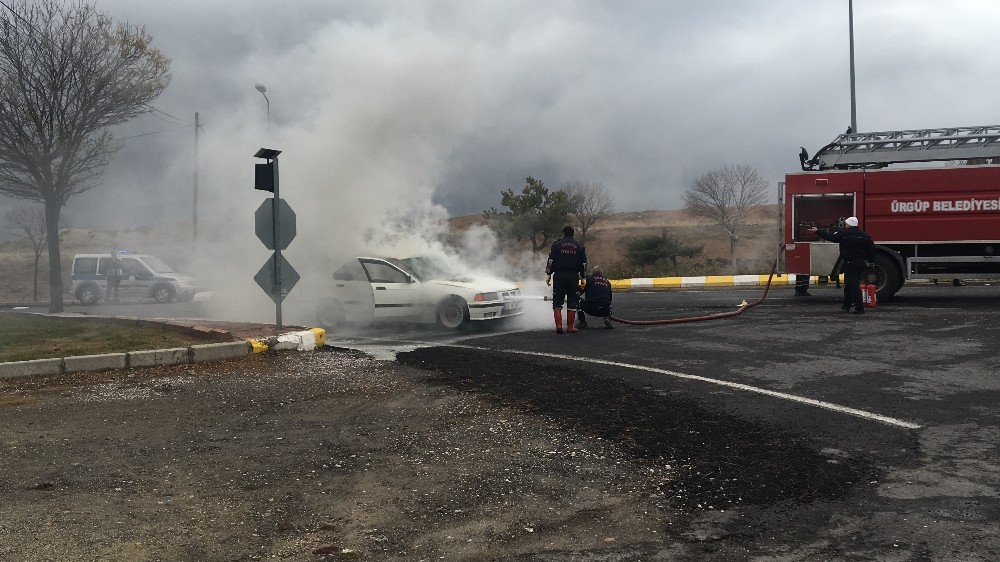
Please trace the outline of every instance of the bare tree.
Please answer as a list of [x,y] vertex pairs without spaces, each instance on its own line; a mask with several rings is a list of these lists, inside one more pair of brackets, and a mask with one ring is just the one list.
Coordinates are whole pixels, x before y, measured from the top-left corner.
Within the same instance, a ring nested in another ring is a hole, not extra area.
[[[45,250],[47,239],[47,232],[44,206],[20,206],[9,210],[4,213],[4,221],[8,229],[21,239],[27,241],[33,253],[33,302],[37,302],[39,298],[39,266],[41,254]],[[60,224],[60,228],[65,228],[65,224]]]
[[731,267],[734,274],[736,270],[736,249],[741,236],[748,224],[748,215],[751,208],[763,204],[766,199],[768,184],[754,168],[744,165],[730,165],[707,173],[696,179],[693,185],[683,196],[687,209],[697,216],[708,219],[725,231],[730,238]]
[[108,129],[150,110],[148,104],[164,90],[169,81],[169,60],[152,45],[152,37],[142,28],[116,23],[85,0],[64,3],[59,0],[22,0],[1,5],[7,10],[0,14],[0,194],[44,203],[50,279],[50,313],[63,311],[62,279],[58,230],[61,209],[71,197],[94,187],[107,162],[121,146]]
[[616,208],[615,199],[602,183],[588,183],[577,181],[568,183],[562,188],[569,196],[571,204],[571,215],[577,227],[581,243],[586,243],[586,233],[598,221],[605,218],[614,212]]

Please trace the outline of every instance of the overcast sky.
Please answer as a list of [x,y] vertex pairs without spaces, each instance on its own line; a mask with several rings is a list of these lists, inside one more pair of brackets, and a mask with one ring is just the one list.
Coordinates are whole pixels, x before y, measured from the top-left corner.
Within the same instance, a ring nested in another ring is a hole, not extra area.
[[[154,105],[160,112],[118,129],[128,144],[105,173],[105,184],[71,201],[66,213],[76,227],[131,226],[186,219],[192,215],[196,111],[203,125],[198,144],[199,209],[203,217],[252,212],[265,194],[252,191],[254,152],[262,146],[281,149],[282,196],[298,211],[318,215],[348,211],[356,222],[377,221],[382,210],[436,204],[424,212],[465,215],[499,205],[500,190],[521,189],[530,174],[554,190],[572,181],[601,182],[615,197],[621,210],[681,208],[681,195],[699,175],[727,164],[753,165],[771,184],[772,201],[783,173],[797,169],[800,145],[812,153],[850,125],[848,0],[451,1],[97,0],[98,7],[116,18],[147,27],[157,47],[172,59],[172,83]],[[999,124],[997,89],[1000,73],[996,40],[1000,3],[993,0],[858,0],[854,1],[858,122],[860,131]],[[265,84],[270,108],[270,127],[265,99],[253,86]]]

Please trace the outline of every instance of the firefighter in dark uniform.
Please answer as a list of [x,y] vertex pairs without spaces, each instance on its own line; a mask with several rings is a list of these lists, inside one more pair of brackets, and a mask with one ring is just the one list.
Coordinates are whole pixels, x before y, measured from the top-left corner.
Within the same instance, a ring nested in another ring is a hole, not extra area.
[[872,238],[865,232],[858,227],[859,223],[857,217],[847,217],[844,223],[846,228],[832,232],[813,227],[808,230],[829,241],[839,243],[841,267],[845,277],[843,311],[858,314],[864,314],[864,308],[860,286],[862,274],[874,259],[874,244]]
[[552,286],[553,311],[557,334],[563,334],[563,327],[562,308],[565,300],[567,305],[567,332],[573,333],[577,331],[575,327],[575,315],[578,304],[578,293],[580,280],[584,278],[586,274],[587,259],[584,245],[574,239],[574,228],[567,226],[562,229],[563,238],[553,243],[548,258],[545,270],[546,276],[546,284]]
[[610,319],[612,312],[611,308],[612,300],[611,282],[603,274],[603,269],[599,266],[595,266],[592,273],[579,283],[583,291],[581,297],[577,317],[579,329],[587,329],[586,314],[603,318],[605,328],[610,329],[614,328]]

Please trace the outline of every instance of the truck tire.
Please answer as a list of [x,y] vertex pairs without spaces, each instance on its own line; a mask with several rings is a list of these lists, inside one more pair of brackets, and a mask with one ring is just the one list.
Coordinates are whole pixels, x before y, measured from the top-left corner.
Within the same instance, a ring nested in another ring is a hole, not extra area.
[[888,302],[903,285],[903,275],[896,260],[882,252],[876,252],[872,267],[865,276],[865,281],[876,284],[877,302]]

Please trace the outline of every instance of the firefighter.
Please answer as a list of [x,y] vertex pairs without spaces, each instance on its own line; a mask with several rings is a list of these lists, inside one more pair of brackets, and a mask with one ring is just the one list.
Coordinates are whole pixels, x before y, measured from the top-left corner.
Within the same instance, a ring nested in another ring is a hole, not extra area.
[[874,259],[874,244],[872,238],[865,232],[858,227],[859,222],[857,217],[852,216],[844,220],[845,228],[834,232],[819,230],[815,227],[808,229],[827,241],[839,243],[840,257],[845,278],[843,311],[858,314],[864,314],[864,308],[860,284],[862,275],[866,268],[870,266]]
[[810,275],[795,275],[795,287],[794,292],[795,296],[811,296],[811,293],[808,291],[810,279]]
[[578,329],[587,329],[586,314],[603,318],[605,328],[614,329],[610,319],[612,312],[611,308],[612,300],[612,291],[610,282],[603,274],[601,266],[595,266],[592,273],[580,282],[580,287],[582,292],[577,313]]
[[577,331],[575,327],[575,314],[578,304],[578,289],[580,281],[586,274],[587,260],[584,245],[574,239],[574,228],[567,226],[562,229],[563,238],[552,244],[545,270],[546,276],[546,284],[552,286],[553,313],[557,334],[563,334],[563,326],[562,307],[565,300],[567,305],[567,332],[572,333]]

